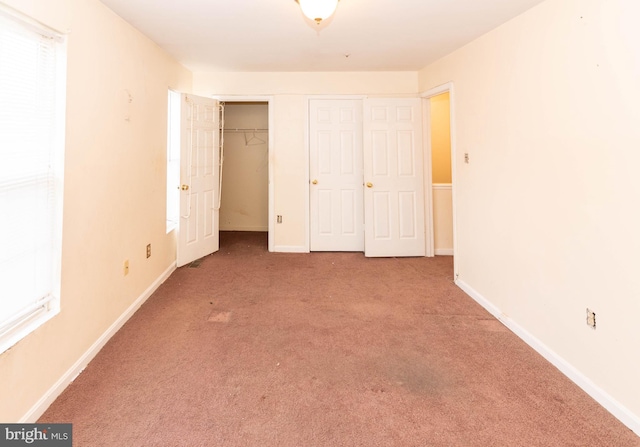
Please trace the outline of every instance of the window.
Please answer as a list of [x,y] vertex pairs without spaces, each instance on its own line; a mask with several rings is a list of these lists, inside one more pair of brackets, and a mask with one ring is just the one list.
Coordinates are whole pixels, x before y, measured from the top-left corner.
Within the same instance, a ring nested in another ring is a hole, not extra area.
[[177,92],[170,90],[168,91],[167,158],[167,177],[166,232],[168,233],[172,230],[177,227],[179,223],[180,188],[180,107],[181,95]]
[[66,54],[64,38],[59,34],[0,6],[0,352],[3,352],[60,311],[60,262],[62,211],[62,176],[64,141],[64,115]]

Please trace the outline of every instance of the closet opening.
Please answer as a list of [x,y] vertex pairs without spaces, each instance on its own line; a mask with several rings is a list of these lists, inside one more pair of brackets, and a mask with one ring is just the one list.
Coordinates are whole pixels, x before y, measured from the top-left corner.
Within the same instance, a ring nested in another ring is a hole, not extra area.
[[269,103],[260,101],[224,101],[222,181],[220,212],[220,238],[221,250],[226,249],[225,244],[235,244],[245,239],[264,244],[265,252],[268,248],[269,216]]

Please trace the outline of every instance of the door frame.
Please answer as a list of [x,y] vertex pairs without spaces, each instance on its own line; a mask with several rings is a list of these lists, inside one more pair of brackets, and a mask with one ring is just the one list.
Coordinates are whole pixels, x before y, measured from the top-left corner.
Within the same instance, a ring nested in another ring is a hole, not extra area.
[[424,141],[425,171],[425,221],[428,227],[426,248],[428,256],[432,257],[435,253],[434,242],[433,222],[434,216],[433,209],[432,186],[432,170],[431,155],[432,151],[431,142],[431,115],[429,99],[443,93],[449,93],[450,111],[450,129],[452,185],[453,236],[453,248],[454,276],[456,280],[458,276],[457,263],[457,227],[456,223],[457,219],[456,180],[456,148],[455,115],[455,95],[453,82],[449,82],[430,89],[420,94],[423,106]]
[[275,220],[274,197],[273,170],[273,150],[274,146],[273,123],[274,118],[273,101],[273,96],[260,95],[256,96],[240,95],[214,95],[210,96],[220,102],[260,102],[267,103],[268,107],[268,198],[268,252],[274,252],[274,230]]

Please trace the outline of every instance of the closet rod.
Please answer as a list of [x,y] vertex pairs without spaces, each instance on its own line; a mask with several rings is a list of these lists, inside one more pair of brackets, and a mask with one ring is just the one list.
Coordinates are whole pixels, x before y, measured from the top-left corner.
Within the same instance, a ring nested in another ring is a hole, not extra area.
[[226,129],[222,129],[226,132],[244,132],[242,133],[251,132],[268,132],[268,129],[248,128],[233,128],[229,129],[225,128]]

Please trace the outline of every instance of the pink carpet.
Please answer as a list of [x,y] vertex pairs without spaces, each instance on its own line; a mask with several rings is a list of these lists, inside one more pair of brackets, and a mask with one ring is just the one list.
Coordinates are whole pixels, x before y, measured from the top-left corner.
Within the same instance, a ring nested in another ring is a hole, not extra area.
[[205,258],[198,268],[179,268],[116,335],[41,418],[40,422],[72,422],[76,446],[370,446],[538,446],[566,446],[613,447],[640,446],[640,439],[490,315],[452,283],[452,258],[368,259],[358,253],[268,254],[265,233],[222,233],[220,252]]

